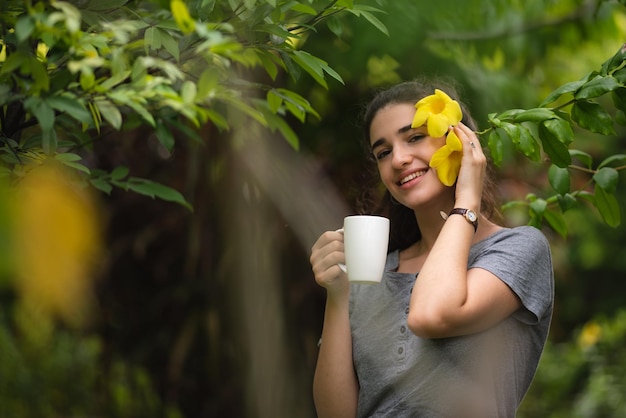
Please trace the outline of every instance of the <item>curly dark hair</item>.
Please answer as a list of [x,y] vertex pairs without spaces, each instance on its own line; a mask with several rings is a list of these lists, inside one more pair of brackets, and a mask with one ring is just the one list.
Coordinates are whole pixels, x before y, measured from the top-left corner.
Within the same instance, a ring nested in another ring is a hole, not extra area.
[[[387,89],[378,91],[365,109],[362,118],[362,126],[364,133],[364,151],[367,156],[369,169],[368,173],[369,179],[362,196],[357,205],[360,213],[368,213],[386,216],[390,218],[390,236],[389,251],[405,249],[422,238],[416,219],[414,211],[400,204],[394,200],[388,190],[381,184],[375,160],[371,152],[370,143],[370,127],[373,119],[380,110],[391,104],[408,103],[414,104],[419,100],[434,93],[435,89],[439,89],[445,92],[460,104],[463,115],[462,122],[473,130],[477,130],[477,126],[465,104],[459,100],[457,90],[452,82],[439,79],[417,79],[397,84]],[[493,166],[490,162],[487,154],[488,159],[487,172],[483,189],[483,194],[481,202],[481,214],[500,224],[501,218],[496,201],[496,186]]]

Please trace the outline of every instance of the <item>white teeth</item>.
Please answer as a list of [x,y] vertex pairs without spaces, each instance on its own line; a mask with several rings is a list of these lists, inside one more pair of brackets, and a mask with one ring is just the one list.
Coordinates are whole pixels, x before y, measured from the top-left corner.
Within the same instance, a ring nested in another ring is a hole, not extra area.
[[425,171],[420,171],[411,174],[401,179],[400,182],[401,185],[413,179],[421,176],[425,174],[427,172]]

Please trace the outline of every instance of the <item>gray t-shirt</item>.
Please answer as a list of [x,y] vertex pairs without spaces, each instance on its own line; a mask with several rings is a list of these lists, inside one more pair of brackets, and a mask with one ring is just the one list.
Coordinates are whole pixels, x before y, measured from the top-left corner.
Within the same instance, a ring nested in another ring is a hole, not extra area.
[[548,334],[552,314],[554,293],[552,264],[549,245],[544,235],[536,228],[523,226],[511,229],[505,228],[471,247],[467,268],[480,268],[490,271],[508,285],[519,297],[524,306],[493,328],[483,332],[466,336],[438,339],[423,339],[412,334],[406,324],[410,294],[417,275],[397,272],[399,261],[398,250],[388,254],[383,281],[377,285],[351,284],[350,311],[354,366],[360,386],[357,417],[508,418],[513,417],[533,378]]

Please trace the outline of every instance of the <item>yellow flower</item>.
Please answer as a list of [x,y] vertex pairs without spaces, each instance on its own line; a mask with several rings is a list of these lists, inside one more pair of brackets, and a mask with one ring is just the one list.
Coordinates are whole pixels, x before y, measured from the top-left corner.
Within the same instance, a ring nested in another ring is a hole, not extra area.
[[602,331],[601,327],[595,322],[591,321],[584,325],[578,338],[578,345],[584,349],[595,345],[601,337]]
[[454,126],[462,120],[462,114],[460,105],[449,97],[446,93],[438,89],[435,89],[435,94],[425,97],[417,102],[415,106],[416,110],[411,127],[416,128],[427,124],[427,127],[429,135],[436,138],[444,136],[450,126]]
[[434,153],[430,161],[429,165],[436,170],[439,179],[445,186],[452,186],[455,182],[460,170],[462,155],[462,144],[460,140],[454,132],[455,131],[450,131],[446,138],[446,144]]
[[88,321],[93,299],[92,289],[93,275],[101,249],[99,220],[95,203],[86,190],[72,187],[62,167],[51,161],[29,171],[19,183],[15,197],[15,215],[13,223],[15,236],[15,265],[18,278],[17,289],[25,306],[30,309],[34,308],[52,316],[59,316],[69,324],[79,326]]

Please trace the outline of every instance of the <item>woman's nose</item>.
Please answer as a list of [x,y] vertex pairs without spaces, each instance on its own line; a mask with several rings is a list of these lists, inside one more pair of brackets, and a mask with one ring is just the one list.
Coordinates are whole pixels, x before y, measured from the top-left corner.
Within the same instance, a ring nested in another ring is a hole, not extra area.
[[394,167],[401,167],[409,163],[413,157],[410,153],[409,150],[404,147],[400,146],[401,147],[394,147],[392,154],[392,163]]

